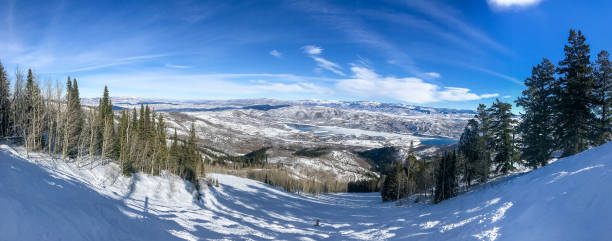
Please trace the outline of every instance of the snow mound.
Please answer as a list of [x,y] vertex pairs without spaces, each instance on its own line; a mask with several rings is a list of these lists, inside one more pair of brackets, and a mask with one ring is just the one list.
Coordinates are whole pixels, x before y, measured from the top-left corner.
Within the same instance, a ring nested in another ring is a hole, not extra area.
[[[219,181],[219,187],[204,187],[200,201],[195,197],[193,187],[172,175],[157,177],[139,174],[129,178],[116,175],[116,165],[76,167],[72,162],[67,164],[42,156],[35,156],[28,160],[21,159],[10,147],[0,146],[0,240],[197,240],[201,239],[258,240],[545,240],[608,240],[611,234],[612,216],[612,142],[568,158],[561,159],[547,166],[528,173],[517,174],[482,186],[468,193],[435,205],[415,203],[403,206],[381,202],[378,193],[358,194],[335,194],[315,196],[305,196],[288,193],[260,182],[228,175],[208,174]],[[321,226],[314,226],[316,220],[320,220]]]

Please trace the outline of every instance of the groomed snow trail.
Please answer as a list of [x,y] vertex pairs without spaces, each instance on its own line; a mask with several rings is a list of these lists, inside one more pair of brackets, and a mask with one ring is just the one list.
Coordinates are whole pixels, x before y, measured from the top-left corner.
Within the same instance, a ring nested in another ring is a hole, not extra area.
[[[391,203],[381,203],[379,194],[338,194],[314,196],[305,196],[288,193],[256,181],[227,175],[208,174],[219,180],[220,187],[205,188],[201,200],[194,199],[192,186],[173,176],[154,177],[140,174],[128,178],[116,175],[117,167],[113,164],[102,166],[76,168],[74,163],[65,164],[60,160],[54,161],[43,156],[23,160],[8,146],[0,146],[0,240],[196,240],[200,239],[259,240],[265,239],[282,240],[558,240],[608,240],[612,233],[612,142],[599,147],[558,161],[532,172],[514,175],[482,186],[471,192],[435,205],[425,204],[411,204],[399,207]],[[313,226],[318,218],[322,226]]]

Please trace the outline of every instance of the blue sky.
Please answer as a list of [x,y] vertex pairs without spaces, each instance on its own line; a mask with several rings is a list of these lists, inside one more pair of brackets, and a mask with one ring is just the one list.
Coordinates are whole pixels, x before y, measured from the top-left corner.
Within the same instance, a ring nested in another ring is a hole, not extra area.
[[138,1],[0,1],[0,60],[11,73],[17,68],[33,68],[41,81],[58,79],[64,81],[67,75],[78,78],[82,94],[86,97],[100,96],[104,85],[108,85],[113,96],[133,96],[178,99],[209,99],[254,98],[362,100],[407,103],[438,107],[475,108],[478,103],[490,104],[496,97],[506,101],[513,101],[523,89],[522,80],[530,74],[531,67],[546,57],[557,63],[563,55],[562,50],[570,28],[582,29],[594,55],[602,49],[610,48],[612,33],[610,29],[612,3],[608,1],[577,2],[561,0],[371,1],[155,1],[145,3]]

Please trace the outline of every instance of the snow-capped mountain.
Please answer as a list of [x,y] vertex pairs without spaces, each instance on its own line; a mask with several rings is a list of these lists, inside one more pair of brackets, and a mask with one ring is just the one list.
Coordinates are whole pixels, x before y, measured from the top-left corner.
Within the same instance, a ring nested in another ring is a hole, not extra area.
[[[138,108],[142,105],[148,105],[157,112],[163,114],[168,124],[170,135],[176,128],[178,135],[187,135],[191,122],[195,124],[201,145],[219,155],[206,155],[207,158],[214,159],[221,155],[242,155],[266,147],[272,147],[268,153],[272,160],[277,160],[294,170],[297,177],[307,175],[299,170],[319,169],[343,181],[363,178],[369,167],[366,162],[355,153],[359,151],[390,146],[399,147],[404,155],[412,144],[417,147],[418,154],[429,155],[434,153],[437,145],[454,143],[462,131],[468,119],[474,116],[474,111],[423,107],[410,105],[360,101],[340,101],[306,100],[291,101],[268,99],[202,100],[175,100],[149,99],[130,97],[113,97],[112,102],[116,109],[129,108]],[[306,160],[293,154],[302,149],[315,147],[330,148],[330,154]],[[82,104],[96,106],[99,99],[83,99]],[[339,167],[339,163],[347,164],[340,168],[328,168],[334,166]]]

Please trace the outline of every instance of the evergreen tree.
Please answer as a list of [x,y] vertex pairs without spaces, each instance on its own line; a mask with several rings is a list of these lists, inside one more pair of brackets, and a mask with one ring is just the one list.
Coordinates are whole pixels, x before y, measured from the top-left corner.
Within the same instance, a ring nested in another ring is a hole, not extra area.
[[521,134],[521,140],[522,157],[526,160],[528,165],[535,168],[539,166],[546,165],[551,156],[554,146],[552,134],[553,120],[554,115],[553,108],[552,90],[555,82],[555,66],[547,59],[543,59],[543,62],[532,68],[532,75],[524,81],[527,89],[522,92],[522,96],[517,99],[517,106],[522,106],[525,112],[522,116],[522,121],[517,128]]
[[512,125],[515,122],[510,118],[512,117],[511,108],[511,104],[502,102],[497,99],[492,105],[490,109],[491,113],[491,127],[494,143],[495,156],[494,161],[496,164],[496,171],[504,173],[514,170],[514,163],[518,160],[516,149],[515,151],[514,133],[514,129]]
[[384,181],[383,186],[381,190],[381,195],[383,202],[389,201],[393,201],[397,200],[402,197],[400,193],[401,193],[401,184],[403,181],[403,174],[404,172],[401,163],[396,162],[392,169],[388,171]]
[[140,108],[139,112],[138,125],[138,133],[140,137],[144,136],[145,129],[145,110],[144,105],[141,105]]
[[157,122],[157,130],[156,130],[158,142],[159,156],[159,162],[165,165],[165,169],[169,171],[169,161],[166,138],[166,126],[162,115],[160,114],[159,114]]
[[128,111],[124,109],[124,110],[121,111],[121,115],[119,119],[119,121],[117,135],[118,150],[117,157],[119,160],[120,167],[123,168],[123,163],[126,159],[128,155],[128,137],[127,139],[129,120]]
[[174,129],[174,134],[172,138],[172,143],[169,150],[168,161],[170,168],[169,168],[172,173],[177,174],[178,174],[179,158],[179,153],[178,138],[176,129]]
[[67,87],[68,92],[67,95],[67,122],[66,149],[66,154],[68,157],[75,158],[78,153],[79,138],[81,134],[83,127],[84,120],[80,102],[79,92],[78,88],[78,84],[76,78],[70,84],[70,78],[69,76]]
[[559,77],[554,89],[555,101],[555,108],[558,113],[555,116],[555,135],[558,146],[563,152],[563,156],[568,156],[578,153],[587,149],[590,142],[589,134],[590,126],[595,122],[593,113],[591,112],[593,83],[592,70],[590,64],[590,47],[585,42],[586,40],[580,31],[569,30],[568,44],[564,47],[565,58],[559,62],[558,71]]
[[478,122],[474,119],[470,119],[461,136],[458,145],[459,152],[464,157],[463,166],[463,174],[464,180],[468,187],[470,187],[473,180],[480,178],[482,182],[485,179],[482,166],[484,163],[482,153],[483,155],[484,142],[483,138],[479,135],[480,129]]
[[456,168],[456,153],[452,152],[446,152],[439,162],[439,166],[436,173],[436,186],[434,200],[437,203],[442,201],[453,197],[456,195],[457,187],[458,186],[456,177],[457,173]]
[[611,128],[612,120],[611,113],[612,115],[612,65],[608,51],[602,50],[597,56],[597,60],[596,60],[593,74],[594,80],[594,89],[593,93],[594,101],[594,110],[597,116],[597,119],[593,126],[594,139],[595,145],[600,145],[612,140]]
[[482,150],[481,158],[482,158],[481,168],[481,172],[482,182],[486,182],[488,178],[491,165],[492,155],[492,151],[490,151],[494,149],[494,140],[491,129],[491,116],[487,107],[483,104],[479,104],[475,118],[479,121],[479,129],[482,140],[481,147],[478,149]]
[[31,149],[43,146],[42,145],[42,132],[43,122],[42,118],[43,110],[41,92],[31,69],[29,69],[27,75],[25,93],[24,97],[25,105],[23,106],[24,110],[24,118],[22,124],[22,133],[24,136],[26,147],[26,156],[28,156]]
[[10,120],[12,113],[10,99],[10,84],[7,73],[4,68],[0,61],[0,138],[10,135],[10,129],[11,125]]
[[[95,139],[96,141],[94,145],[95,149],[93,154],[101,153],[103,151],[104,139],[104,134],[106,131],[106,123],[109,118],[113,118],[112,104],[110,102],[109,92],[107,86],[104,86],[103,97],[99,100],[98,111],[95,122]],[[104,154],[109,154],[108,152]]]

